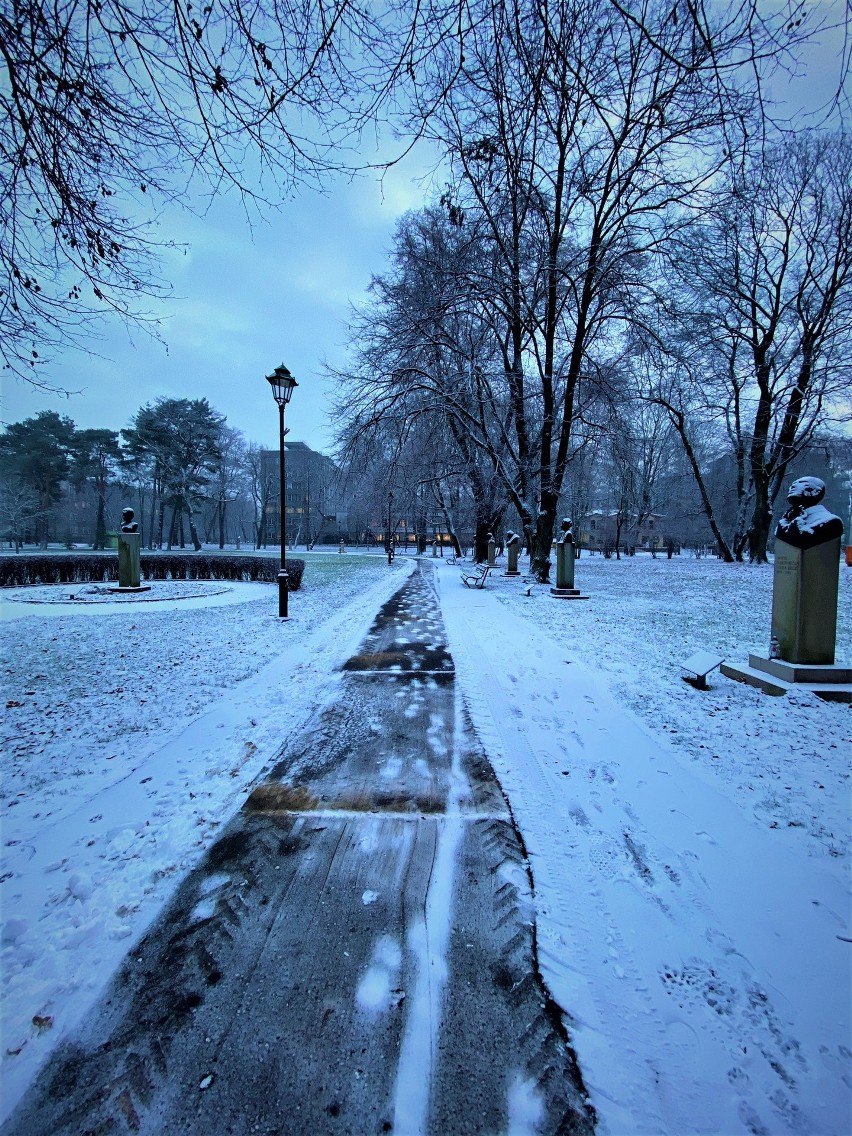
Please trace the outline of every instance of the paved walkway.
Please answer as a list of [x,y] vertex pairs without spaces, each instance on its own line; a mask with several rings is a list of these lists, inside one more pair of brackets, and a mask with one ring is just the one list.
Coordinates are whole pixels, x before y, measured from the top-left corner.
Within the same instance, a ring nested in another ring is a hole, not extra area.
[[523,849],[493,771],[464,714],[428,563],[423,563],[379,613],[360,651],[347,661],[341,701],[320,712],[305,735],[290,738],[279,765],[255,791],[117,974],[102,1001],[73,1040],[62,1045],[3,1129],[4,1136],[129,1132],[215,1136],[227,1133],[461,1133],[590,1132],[594,1124],[559,1013],[537,978],[530,879]]

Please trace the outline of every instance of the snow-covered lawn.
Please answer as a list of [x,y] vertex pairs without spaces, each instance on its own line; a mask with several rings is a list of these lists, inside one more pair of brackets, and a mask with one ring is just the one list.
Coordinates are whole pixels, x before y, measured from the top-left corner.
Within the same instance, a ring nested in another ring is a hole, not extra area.
[[[773,1133],[845,1134],[852,1130],[852,908],[850,904],[850,708],[803,693],[774,698],[713,673],[707,693],[683,683],[680,662],[702,647],[732,662],[745,662],[750,648],[766,655],[773,569],[687,558],[609,560],[585,556],[577,562],[576,584],[590,600],[555,600],[546,589],[496,574],[483,591],[466,590],[448,569],[438,577],[450,646],[473,719],[524,833],[536,884],[539,958],[544,977],[568,1018],[580,1064],[603,1131],[610,1134]],[[838,661],[851,659],[852,572],[842,568]]]
[[[717,670],[708,677],[712,691],[701,694],[682,681],[682,662],[701,648],[734,663],[746,663],[749,651],[768,655],[772,589],[772,566],[728,565],[714,558],[675,557],[671,560],[642,556],[607,561],[595,554],[576,561],[577,585],[592,597],[589,602],[553,601],[546,588],[535,587],[532,598],[517,600],[512,581],[497,577],[498,596],[563,644],[570,658],[604,673],[617,700],[634,711],[652,730],[665,734],[688,759],[723,784],[727,793],[761,825],[784,830],[787,843],[815,856],[846,856],[850,837],[850,770],[852,719],[848,706],[829,704],[807,692],[776,698],[722,677]],[[841,568],[836,662],[852,666],[852,570]]]
[[[850,1050],[850,709],[803,694],[774,699],[712,673],[708,693],[683,684],[680,662],[699,647],[742,662],[750,649],[767,650],[772,568],[724,565],[715,560],[580,557],[576,580],[590,601],[558,601],[543,588],[496,575],[482,592],[463,589],[457,568],[434,559],[450,645],[471,714],[506,790],[528,847],[537,888],[539,956],[544,973],[567,1016],[604,1133],[768,1132],[844,1133],[852,1128]],[[340,686],[334,668],[356,649],[378,608],[413,565],[401,556],[390,571],[383,556],[311,557],[302,590],[291,598],[291,621],[281,624],[270,585],[209,585],[215,596],[114,607],[110,602],[22,607],[3,596],[2,852],[3,1114],[9,1111],[51,1048],[90,1005],[118,962],[285,742]],[[838,661],[851,661],[852,572],[842,568]]]

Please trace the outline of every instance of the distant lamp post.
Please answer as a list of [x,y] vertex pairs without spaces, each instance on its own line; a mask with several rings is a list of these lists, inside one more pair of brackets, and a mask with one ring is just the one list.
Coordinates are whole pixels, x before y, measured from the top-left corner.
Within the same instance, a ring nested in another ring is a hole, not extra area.
[[280,445],[280,537],[281,545],[279,573],[277,577],[279,593],[279,618],[288,619],[289,580],[286,568],[286,477],[285,454],[285,409],[298,383],[286,367],[282,364],[275,369],[271,375],[266,376],[279,409]]
[[392,517],[392,509],[393,495],[391,491],[388,494],[388,511],[387,534],[387,547],[388,561],[389,565],[392,563],[394,554],[393,549],[393,545],[391,529]]

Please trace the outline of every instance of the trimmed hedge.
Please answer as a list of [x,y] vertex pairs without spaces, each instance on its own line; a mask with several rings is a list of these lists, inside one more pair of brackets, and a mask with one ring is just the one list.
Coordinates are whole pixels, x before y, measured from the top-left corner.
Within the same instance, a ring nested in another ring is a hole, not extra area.
[[[141,577],[146,580],[225,580],[263,582],[275,582],[279,569],[279,561],[273,558],[234,554],[218,554],[141,552],[140,557]],[[116,553],[69,553],[0,555],[0,586],[6,587],[38,584],[104,582],[113,582],[118,580],[118,558]],[[299,559],[287,559],[287,567],[290,591],[297,591],[301,584],[306,561]]]

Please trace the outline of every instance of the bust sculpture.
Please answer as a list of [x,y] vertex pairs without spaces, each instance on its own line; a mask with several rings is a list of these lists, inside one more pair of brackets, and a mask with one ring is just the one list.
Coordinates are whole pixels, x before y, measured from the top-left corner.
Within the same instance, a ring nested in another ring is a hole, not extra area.
[[572,520],[566,516],[561,523],[561,533],[556,542],[560,545],[566,543],[573,544]]
[[821,503],[826,491],[825,483],[817,477],[807,476],[798,479],[791,484],[786,497],[791,506],[776,525],[775,538],[800,549],[809,549],[840,536],[843,530],[843,521],[828,511]]
[[125,508],[122,513],[121,533],[134,533],[138,532],[138,524],[134,519],[135,514],[133,508]]

